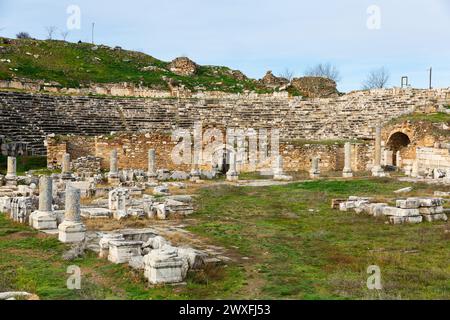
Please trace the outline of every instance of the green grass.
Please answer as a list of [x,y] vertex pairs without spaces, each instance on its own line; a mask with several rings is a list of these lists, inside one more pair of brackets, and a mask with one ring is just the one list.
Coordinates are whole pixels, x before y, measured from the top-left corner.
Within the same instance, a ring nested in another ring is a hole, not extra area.
[[[168,62],[162,61],[143,53],[124,50],[115,50],[109,47],[100,45],[96,46],[86,43],[74,43],[52,40],[45,41],[28,39],[12,40],[12,43],[2,43],[5,38],[0,38],[0,45],[4,47],[4,52],[0,54],[0,58],[12,60],[10,63],[0,62],[0,79],[10,79],[17,77],[35,80],[43,80],[47,82],[55,82],[64,87],[75,87],[86,86],[92,83],[116,83],[125,82],[143,85],[154,89],[165,90],[169,89],[167,82],[164,78],[171,79],[174,84],[182,85],[193,91],[199,91],[196,89],[214,90],[237,93],[246,90],[251,90],[262,93],[271,91],[250,79],[238,80],[231,74],[232,70],[226,67],[208,66],[200,66],[197,74],[190,76],[179,76],[168,70]],[[142,67],[152,66],[157,69],[150,71],[142,71]]]
[[[450,299],[450,239],[449,234],[444,232],[448,226],[444,223],[393,226],[385,224],[385,220],[356,214],[351,212],[345,213],[330,209],[331,199],[356,195],[364,195],[382,197],[393,197],[392,191],[408,185],[388,179],[374,180],[334,181],[316,181],[261,188],[245,188],[220,187],[203,190],[199,201],[199,209],[196,218],[202,221],[190,230],[215,240],[228,248],[238,247],[239,253],[248,257],[253,261],[247,272],[247,276],[253,275],[260,279],[260,290],[246,298],[337,299],[385,298],[390,299]],[[374,264],[380,266],[384,288],[380,293],[366,289],[367,267]],[[425,185],[416,185],[414,194],[428,194],[432,191]]]
[[[185,286],[168,286],[150,287],[141,272],[137,272],[124,265],[113,265],[106,260],[97,258],[91,251],[85,257],[69,262],[62,260],[62,254],[69,247],[61,243],[54,237],[44,236],[26,226],[13,223],[4,214],[0,214],[0,292],[9,291],[25,291],[37,294],[42,299],[187,299],[230,298],[237,295],[244,282],[244,274],[240,266],[234,265],[212,268],[204,272],[189,273]],[[69,265],[76,265],[80,267],[82,275],[81,284],[81,290],[67,290],[66,282],[69,275],[66,272]]]
[[[22,176],[26,171],[33,170],[39,170],[39,172],[47,174],[51,172],[47,170],[47,160],[46,156],[20,156],[16,157],[17,161],[16,166],[17,173]],[[0,155],[0,173],[5,174],[7,170],[7,157]]]
[[[236,187],[224,185],[201,189],[196,201],[198,208],[188,229],[193,232],[227,248],[235,261],[224,267],[189,274],[185,286],[149,287],[141,274],[123,265],[114,265],[90,253],[85,257],[72,262],[63,261],[61,256],[68,247],[55,239],[38,233],[25,226],[16,224],[0,214],[0,291],[23,290],[38,294],[43,299],[275,299],[450,299],[450,229],[448,224],[440,222],[414,225],[386,225],[385,220],[348,212],[340,212],[330,208],[331,199],[359,195],[373,196],[386,201],[395,199],[394,190],[410,185],[386,178],[382,179],[359,179],[343,181],[322,180],[267,187]],[[379,292],[366,289],[367,268],[371,265],[380,265],[383,289]],[[65,285],[67,279],[66,268],[70,265],[78,265],[82,271],[82,290],[68,290]],[[436,188],[425,184],[415,184],[411,196],[432,194]],[[443,191],[450,191],[448,187],[438,187]]]
[[408,120],[413,122],[417,122],[422,121],[433,123],[450,123],[450,114],[442,112],[439,112],[435,113],[414,113],[402,116],[391,121],[396,123],[398,122],[402,122]]

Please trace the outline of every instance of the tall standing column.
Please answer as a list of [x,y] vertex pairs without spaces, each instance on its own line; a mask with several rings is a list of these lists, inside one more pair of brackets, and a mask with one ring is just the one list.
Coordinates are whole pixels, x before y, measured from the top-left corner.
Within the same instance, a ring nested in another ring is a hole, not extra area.
[[148,170],[147,174],[149,181],[152,180],[154,180],[157,175],[156,170],[156,153],[154,149],[149,149],[148,152]]
[[56,217],[53,212],[52,205],[53,196],[52,187],[53,181],[51,177],[47,176],[41,176],[39,183],[39,207],[38,211],[33,212],[30,217],[30,223],[33,228],[40,230],[48,230],[57,228],[57,221]]
[[118,165],[118,154],[117,149],[115,149],[111,151],[110,156],[110,170],[108,174],[108,182],[111,183],[117,183],[119,182]]
[[229,169],[227,173],[226,174],[226,179],[229,181],[236,181],[239,179],[238,174],[236,168],[236,152],[232,152],[230,153],[229,162]]
[[17,185],[17,181],[16,162],[16,158],[14,157],[8,156],[7,161],[7,173],[5,177],[6,183],[6,185],[13,186]]
[[64,221],[58,226],[59,233],[58,237],[60,241],[65,243],[80,242],[85,239],[85,235],[86,229],[84,225],[81,221],[80,208],[80,189],[68,186],[65,193],[65,210]]
[[353,173],[351,167],[351,144],[350,142],[346,142],[344,148],[344,154],[345,158],[344,162],[343,177],[345,178],[349,178],[353,177]]
[[400,169],[402,166],[402,160],[401,153],[402,152],[398,151],[396,153],[396,164],[395,164],[398,169]]
[[381,177],[384,176],[384,172],[381,166],[381,127],[377,126],[375,130],[375,136],[374,157],[374,161],[372,171],[372,175],[377,177]]

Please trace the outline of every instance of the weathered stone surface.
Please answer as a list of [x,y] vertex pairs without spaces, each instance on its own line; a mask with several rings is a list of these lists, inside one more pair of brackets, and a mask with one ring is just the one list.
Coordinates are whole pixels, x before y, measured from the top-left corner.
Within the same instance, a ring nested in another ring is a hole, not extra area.
[[444,213],[444,208],[441,206],[438,206],[434,207],[420,207],[419,210],[420,214],[425,215],[436,214],[440,214]]
[[291,82],[291,86],[300,92],[303,96],[307,97],[316,98],[321,98],[338,97],[338,92],[336,82],[330,79],[322,77],[315,77],[307,76],[309,77],[294,78]]
[[110,240],[109,243],[109,249],[108,260],[114,263],[119,264],[124,263],[128,263],[133,256],[141,256],[141,247],[143,243],[142,241],[136,241],[114,240]]
[[433,214],[427,215],[429,214],[423,215],[422,214],[423,220],[424,220],[428,222],[443,221],[448,221],[448,218],[446,214],[442,213],[440,214]]
[[398,194],[403,193],[408,193],[412,191],[413,189],[413,187],[408,187],[404,188],[394,191],[394,193]]
[[148,279],[151,284],[173,283],[182,282],[183,280],[183,276],[186,271],[184,267],[185,263],[182,258],[179,257],[176,251],[172,248],[168,248],[166,249],[160,249],[152,250],[148,255],[144,256],[144,266],[145,264],[144,276]]
[[399,224],[410,223],[414,224],[417,223],[421,223],[423,219],[422,216],[389,216],[389,222],[392,224]]
[[420,216],[420,214],[419,209],[404,209],[395,207],[391,207],[387,206],[383,208],[383,214],[387,216],[404,217],[411,217]]
[[67,187],[66,191],[65,208],[65,213],[64,220],[58,227],[58,238],[61,242],[66,243],[79,242],[84,241],[85,237],[86,230],[85,225],[81,222],[80,201],[80,190],[72,187]]
[[170,71],[178,75],[186,76],[190,76],[195,74],[197,72],[197,68],[198,68],[197,64],[188,58],[186,57],[178,57],[171,62],[168,67]]
[[82,208],[81,211],[81,216],[85,218],[89,218],[93,219],[98,218],[111,218],[113,214],[112,214],[111,210],[103,208]]
[[419,199],[415,198],[409,198],[405,200],[404,199],[400,200],[396,200],[396,205],[398,208],[409,209],[415,209],[419,208],[420,204],[420,203]]

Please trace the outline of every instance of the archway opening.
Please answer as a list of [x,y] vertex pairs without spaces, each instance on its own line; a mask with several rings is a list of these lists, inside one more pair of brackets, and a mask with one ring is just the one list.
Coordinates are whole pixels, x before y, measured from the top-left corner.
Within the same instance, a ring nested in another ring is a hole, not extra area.
[[401,132],[397,132],[393,134],[392,134],[387,143],[387,148],[393,152],[393,163],[397,165],[397,152],[400,151],[408,146],[411,142],[410,138],[405,134]]

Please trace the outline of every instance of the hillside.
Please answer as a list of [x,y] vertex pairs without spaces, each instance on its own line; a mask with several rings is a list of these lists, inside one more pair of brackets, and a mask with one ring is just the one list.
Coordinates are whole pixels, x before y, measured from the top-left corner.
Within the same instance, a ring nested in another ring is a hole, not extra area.
[[[194,69],[191,75],[173,71],[173,63],[162,61],[143,53],[125,50],[119,47],[112,48],[107,46],[84,43],[72,43],[56,40],[14,39],[0,38],[0,80],[10,80],[16,78],[21,78],[56,83],[62,87],[79,88],[94,83],[114,83],[127,82],[155,89],[167,90],[171,87],[184,87],[192,91],[220,91],[237,93],[247,91],[253,91],[261,93],[272,92],[273,89],[255,80],[248,78],[239,71],[219,66],[199,66],[193,62]],[[185,58],[174,60],[182,64],[191,60]]]

